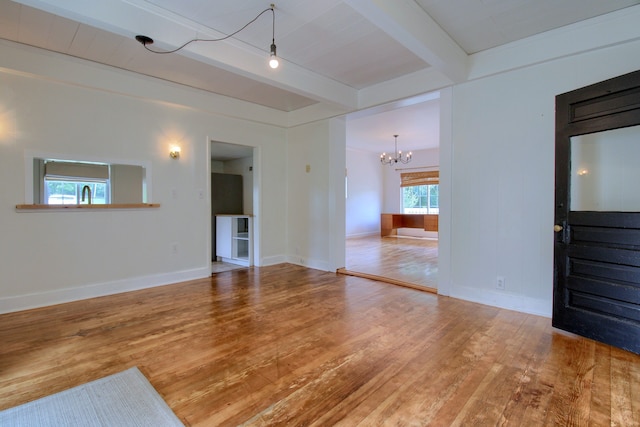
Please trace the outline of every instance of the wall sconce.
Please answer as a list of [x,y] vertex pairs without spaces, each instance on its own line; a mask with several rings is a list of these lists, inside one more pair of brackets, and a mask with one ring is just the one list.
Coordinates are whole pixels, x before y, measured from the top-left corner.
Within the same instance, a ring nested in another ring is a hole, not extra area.
[[169,153],[171,158],[176,159],[178,159],[180,156],[180,152],[181,150],[179,146],[174,146],[173,148],[172,146],[170,153]]

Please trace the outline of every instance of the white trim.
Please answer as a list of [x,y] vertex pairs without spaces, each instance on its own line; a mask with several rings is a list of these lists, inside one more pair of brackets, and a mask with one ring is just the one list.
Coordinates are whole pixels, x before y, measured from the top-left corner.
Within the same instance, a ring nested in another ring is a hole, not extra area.
[[379,230],[352,234],[346,235],[346,238],[353,238],[368,237],[379,236],[380,234],[380,230],[378,229]]
[[262,213],[262,156],[262,148],[254,145],[252,154],[253,158],[252,164],[253,170],[253,184],[252,188],[253,194],[253,209],[251,213],[253,217],[252,225],[253,233],[252,251],[253,263],[256,266],[262,266],[261,256],[262,250],[262,229],[261,225]]
[[256,261],[255,265],[258,266],[268,266],[280,264],[288,262],[286,257],[283,255],[278,255],[276,256],[272,256],[264,258],[263,257],[260,261],[259,259],[260,264],[256,263],[259,261]]
[[544,299],[540,299],[502,292],[468,287],[456,286],[454,285],[451,290],[450,297],[500,308],[551,318],[552,313],[552,309],[550,301]]
[[211,164],[211,147],[212,139],[208,134],[206,137],[204,162],[205,160],[205,169],[206,177],[204,185],[205,191],[204,197],[206,201],[207,222],[204,225],[204,229],[207,235],[205,252],[207,261],[210,263],[214,260],[213,247],[213,221],[215,220],[212,215],[212,200],[211,175],[212,171]]
[[439,207],[438,240],[438,276],[437,287],[439,295],[447,296],[451,293],[452,262],[452,202],[453,196],[452,177],[454,172],[453,157],[453,93],[451,88],[447,88],[440,91],[440,131],[439,154]]
[[298,256],[286,256],[286,262],[290,264],[298,265],[304,267],[324,271],[330,272],[334,272],[337,270],[330,268],[329,262],[321,260],[315,259],[308,259]]
[[53,291],[6,297],[0,298],[0,314],[19,311],[58,304],[115,294],[161,286],[208,277],[211,275],[211,268],[209,264],[205,267],[189,270],[123,279],[109,282],[92,284],[71,288],[58,289]]

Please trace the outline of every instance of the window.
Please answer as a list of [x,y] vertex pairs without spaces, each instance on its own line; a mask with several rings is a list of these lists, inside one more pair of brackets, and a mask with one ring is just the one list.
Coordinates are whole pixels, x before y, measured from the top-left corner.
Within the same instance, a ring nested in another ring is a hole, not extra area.
[[92,204],[109,204],[109,166],[104,164],[75,162],[53,161],[43,161],[43,203],[48,204],[88,204],[90,199]]
[[83,203],[82,198],[82,193],[85,186],[89,189],[91,196],[91,204],[108,204],[108,190],[107,192],[108,182],[75,181],[45,178],[45,196],[46,204],[84,204],[88,203],[88,192],[85,193],[85,199]]
[[409,214],[439,214],[439,171],[432,171],[430,172],[423,172],[401,173],[402,200],[402,213]]

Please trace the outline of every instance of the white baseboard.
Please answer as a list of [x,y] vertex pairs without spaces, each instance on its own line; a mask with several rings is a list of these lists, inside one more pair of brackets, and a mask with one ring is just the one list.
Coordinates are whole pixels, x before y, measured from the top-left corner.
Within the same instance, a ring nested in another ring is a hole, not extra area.
[[[210,267],[131,278],[73,288],[60,289],[37,293],[0,298],[0,314],[13,312],[115,294],[160,286],[208,277],[211,275]],[[452,285],[450,291],[450,297],[492,306],[541,316],[550,318],[552,313],[551,301],[527,297],[500,292]],[[262,266],[273,265],[285,262],[323,271],[331,271],[327,263],[293,256],[276,256],[263,259]]]
[[324,271],[336,271],[330,269],[328,262],[304,258],[299,256],[288,256],[286,262],[292,264],[314,269]]
[[421,229],[409,228],[401,228],[397,229],[397,236],[404,236],[422,238],[438,239],[438,232],[430,231],[426,231]]
[[346,238],[358,238],[362,237],[379,236],[380,234],[380,230],[376,230],[378,231],[375,231],[360,233],[346,235]]
[[466,287],[452,286],[451,288],[450,297],[456,298],[468,301],[515,311],[551,318],[552,312],[552,306],[550,301],[501,292]]
[[124,279],[115,281],[88,285],[74,288],[67,288],[37,293],[0,298],[0,314],[59,304],[69,302],[149,288],[208,277],[212,274],[209,266],[208,266],[203,268]]
[[268,266],[280,264],[285,263],[287,258],[286,257],[282,255],[277,255],[279,256],[274,256],[262,258],[256,266]]

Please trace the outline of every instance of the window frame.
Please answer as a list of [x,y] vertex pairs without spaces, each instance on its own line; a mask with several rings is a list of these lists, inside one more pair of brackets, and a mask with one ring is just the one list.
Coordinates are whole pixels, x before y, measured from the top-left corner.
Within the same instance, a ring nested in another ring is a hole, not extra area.
[[[427,184],[425,185],[407,186],[401,187],[400,197],[401,199],[401,212],[404,214],[439,214],[439,184]],[[425,187],[425,196],[418,196],[421,198],[426,196],[425,207],[405,207],[404,203],[405,201],[405,189],[412,188],[416,187]],[[430,206],[432,198],[430,187],[434,187],[438,187],[438,201],[437,206],[434,207]],[[406,209],[421,210],[421,212],[407,212]]]

